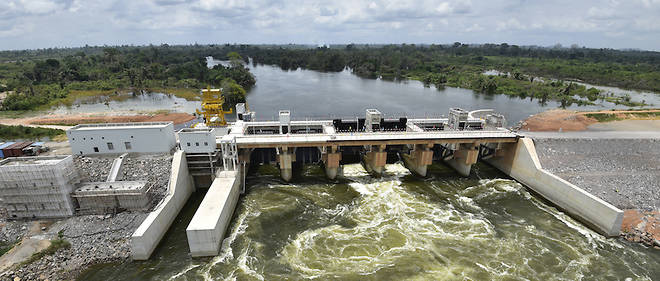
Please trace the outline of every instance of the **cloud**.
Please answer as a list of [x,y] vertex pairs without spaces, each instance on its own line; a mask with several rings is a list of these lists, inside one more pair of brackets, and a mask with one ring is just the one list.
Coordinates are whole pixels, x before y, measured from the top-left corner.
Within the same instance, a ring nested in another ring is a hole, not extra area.
[[421,43],[448,43],[456,41],[476,43],[505,42],[521,45],[551,45],[557,43],[600,47],[660,49],[660,27],[656,16],[660,13],[660,0],[587,0],[583,1],[561,0],[554,1],[496,0],[474,3],[464,0],[337,0],[333,1],[309,0],[22,0],[0,0],[0,49],[32,48],[58,46],[76,46],[88,44],[209,43],[239,42],[252,43],[376,43],[398,42]]

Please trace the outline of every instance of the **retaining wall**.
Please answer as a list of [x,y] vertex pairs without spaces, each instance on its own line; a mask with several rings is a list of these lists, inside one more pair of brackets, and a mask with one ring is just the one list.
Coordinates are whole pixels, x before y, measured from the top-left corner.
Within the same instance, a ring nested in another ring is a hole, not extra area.
[[134,260],[144,260],[148,259],[190,196],[194,189],[192,178],[189,173],[185,153],[179,149],[173,156],[171,172],[167,195],[154,211],[152,211],[134,233],[131,238],[131,255]]
[[218,255],[225,232],[231,219],[240,194],[240,172],[230,171],[223,171],[216,177],[195,214],[186,230],[190,250],[193,257],[208,256],[213,256]]
[[520,138],[517,143],[512,143],[505,145],[502,156],[496,157],[486,160],[489,163],[518,181],[526,185],[540,195],[604,235],[611,236],[619,236],[623,215],[623,211],[549,172],[543,169],[538,158],[533,141],[529,138]]

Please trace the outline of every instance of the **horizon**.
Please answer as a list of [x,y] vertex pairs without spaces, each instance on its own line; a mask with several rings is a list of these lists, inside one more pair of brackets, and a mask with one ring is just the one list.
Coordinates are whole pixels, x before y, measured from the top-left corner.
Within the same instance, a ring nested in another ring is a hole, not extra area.
[[636,0],[625,2],[592,0],[575,3],[571,1],[535,2],[524,0],[501,0],[485,2],[452,0],[404,2],[394,1],[338,1],[334,3],[263,0],[252,3],[238,3],[233,1],[199,0],[88,1],[72,0],[10,0],[0,4],[0,51],[10,51],[91,46],[123,46],[213,44],[222,41],[253,45],[390,44],[450,44],[455,41],[470,44],[489,44],[486,42],[506,42],[511,45],[552,47],[557,44],[599,49],[660,51],[660,26],[657,16],[660,12],[660,0]]

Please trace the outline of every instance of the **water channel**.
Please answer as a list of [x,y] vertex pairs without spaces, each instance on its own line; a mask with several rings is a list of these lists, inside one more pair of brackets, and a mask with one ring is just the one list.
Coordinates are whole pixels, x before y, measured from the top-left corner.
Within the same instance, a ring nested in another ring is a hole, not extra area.
[[[372,177],[359,165],[345,165],[343,177],[336,181],[327,181],[319,165],[302,166],[290,184],[280,181],[277,168],[266,166],[252,170],[247,179],[248,191],[239,202],[218,257],[194,259],[189,256],[185,229],[202,199],[204,189],[193,195],[150,259],[146,261],[98,265],[83,273],[79,280],[430,280],[627,280],[658,280],[660,276],[660,251],[615,238],[604,238],[528,192],[524,187],[488,165],[478,163],[469,178],[462,178],[442,164],[430,165],[428,178],[413,177],[401,164],[386,165],[386,175],[380,178]],[[425,88],[418,82],[393,82],[360,79],[347,73],[322,73],[302,70],[285,72],[270,66],[253,67],[258,83],[249,96],[250,107],[262,118],[270,119],[280,109],[292,109],[294,115],[306,117],[336,115],[351,116],[373,106],[384,112],[422,115],[444,113],[450,105],[473,109],[486,107],[501,110],[513,121],[545,109],[536,102],[501,96],[486,96],[462,89],[448,88],[441,90]],[[557,106],[549,102],[547,107]]]

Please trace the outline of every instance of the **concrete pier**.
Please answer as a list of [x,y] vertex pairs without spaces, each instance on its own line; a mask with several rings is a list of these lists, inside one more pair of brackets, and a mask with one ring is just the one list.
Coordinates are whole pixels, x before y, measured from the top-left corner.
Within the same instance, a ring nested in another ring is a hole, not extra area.
[[532,140],[528,138],[521,138],[515,143],[503,144],[501,156],[496,156],[485,161],[527,186],[540,195],[601,233],[608,236],[619,236],[623,215],[623,211],[545,170],[541,166]]
[[427,166],[432,164],[433,158],[433,151],[429,149],[432,148],[432,145],[427,145],[419,144],[413,146],[413,150],[411,150],[409,154],[402,154],[402,157],[407,168],[412,172],[423,177],[427,176]]
[[479,145],[475,143],[471,143],[467,144],[457,144],[457,149],[453,153],[453,157],[448,160],[444,160],[446,164],[456,170],[460,175],[465,176],[469,176],[471,170],[471,166],[477,162],[479,151]]
[[326,175],[329,179],[335,179],[337,176],[340,169],[340,165],[341,155],[337,150],[338,150],[336,146],[326,147],[322,150],[322,160],[324,164]]
[[378,175],[382,174],[386,163],[387,157],[387,152],[385,151],[386,145],[375,145],[371,147],[371,151],[367,152],[364,156],[363,161],[365,168],[368,172],[373,174]]
[[295,159],[295,153],[293,149],[286,147],[278,148],[278,163],[280,168],[280,172],[281,178],[287,182],[291,180],[293,174],[292,163]]
[[214,256],[218,254],[220,250],[221,244],[237,203],[240,192],[240,171],[220,171],[216,177],[191,221],[186,230],[188,242],[192,257],[210,256]]

